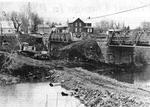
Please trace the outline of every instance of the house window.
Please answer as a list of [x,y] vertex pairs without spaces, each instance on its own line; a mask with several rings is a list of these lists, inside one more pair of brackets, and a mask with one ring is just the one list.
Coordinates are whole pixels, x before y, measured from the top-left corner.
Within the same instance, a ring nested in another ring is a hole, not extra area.
[[80,28],[82,25],[80,22],[79,24]]
[[89,27],[89,32],[91,32],[91,29]]
[[76,27],[75,30],[76,33],[78,31]]
[[90,32],[88,28],[87,31],[88,32]]
[[78,23],[76,21],[75,26],[78,26]]
[[91,34],[92,33],[92,29],[90,29]]

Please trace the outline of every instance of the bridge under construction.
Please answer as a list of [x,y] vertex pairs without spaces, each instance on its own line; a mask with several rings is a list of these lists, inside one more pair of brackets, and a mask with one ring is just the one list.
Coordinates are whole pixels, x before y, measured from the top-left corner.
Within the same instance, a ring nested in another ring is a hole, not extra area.
[[117,30],[118,31],[112,30],[108,33],[110,34],[104,39],[106,40],[99,39],[97,42],[99,45],[101,49],[106,63],[116,64],[120,65],[121,64],[128,64],[126,65],[134,64],[149,63],[150,61],[150,56],[149,58],[150,50],[150,44],[149,39],[143,39],[145,35],[146,36],[147,36],[145,31],[139,31],[133,34],[133,31],[128,31],[130,30],[125,31],[121,31]]
[[[107,35],[108,36],[103,37],[99,36],[99,38],[94,38],[97,42],[100,48],[103,55],[104,62],[107,63],[120,65],[123,64],[128,65],[137,63],[149,63],[150,61],[150,56],[149,58],[150,50],[150,43],[149,39],[143,39],[147,32],[143,31],[134,32],[130,30],[110,30]],[[51,50],[55,50],[55,48],[60,47],[63,45],[61,44],[66,45],[76,41],[74,41],[65,39],[62,39],[62,34],[60,38],[58,34],[57,36],[58,37],[54,39],[51,37],[50,36],[49,41],[51,45]]]

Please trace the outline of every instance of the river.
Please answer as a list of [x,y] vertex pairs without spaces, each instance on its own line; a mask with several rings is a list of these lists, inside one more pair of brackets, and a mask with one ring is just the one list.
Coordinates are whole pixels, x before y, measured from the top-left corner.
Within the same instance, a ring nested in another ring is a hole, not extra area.
[[[14,85],[4,86],[6,87],[0,87],[0,107],[84,107],[84,105],[80,103],[81,102],[77,99],[73,97],[69,96],[65,97],[60,94],[63,90],[64,91],[66,90],[60,87],[61,86],[54,87],[50,87],[48,82],[43,82],[45,83],[22,83]],[[150,91],[150,65],[147,65],[143,67],[137,73],[137,71],[123,72],[113,72],[113,73],[109,75],[105,75],[120,81],[130,83],[140,87],[146,90]]]
[[24,83],[13,85],[2,87],[0,87],[0,107],[84,107],[84,105],[80,103],[80,101],[73,97],[69,96],[61,96],[60,92],[64,91],[66,90],[62,88],[59,86],[55,87],[51,87],[50,88],[49,83],[45,82],[47,83]]
[[125,82],[133,84],[140,87],[141,88],[145,89],[146,90],[150,91],[150,65],[146,65],[142,67],[141,66],[140,70],[137,71],[131,70],[127,72],[118,72],[120,71],[116,72],[112,72],[114,73],[106,76],[108,76],[122,82]]

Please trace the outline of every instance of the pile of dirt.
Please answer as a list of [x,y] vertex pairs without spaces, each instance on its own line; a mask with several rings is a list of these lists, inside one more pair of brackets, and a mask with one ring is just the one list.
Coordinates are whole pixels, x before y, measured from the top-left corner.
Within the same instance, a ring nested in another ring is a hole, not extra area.
[[95,40],[91,40],[91,39],[89,40],[79,41],[66,46],[58,50],[61,52],[59,54],[59,58],[69,58],[67,59],[72,60],[87,61],[92,61],[99,62],[103,61],[103,56],[101,52],[100,48]]

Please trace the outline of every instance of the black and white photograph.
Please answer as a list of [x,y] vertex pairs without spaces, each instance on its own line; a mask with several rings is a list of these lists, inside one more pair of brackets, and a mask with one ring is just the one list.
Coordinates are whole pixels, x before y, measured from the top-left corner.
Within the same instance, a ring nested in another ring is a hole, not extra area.
[[0,0],[0,107],[150,107],[150,0]]

